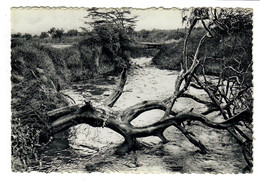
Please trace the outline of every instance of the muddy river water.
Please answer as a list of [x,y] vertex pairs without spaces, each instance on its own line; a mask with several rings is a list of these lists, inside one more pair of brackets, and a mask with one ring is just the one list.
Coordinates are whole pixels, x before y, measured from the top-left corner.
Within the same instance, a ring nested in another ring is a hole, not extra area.
[[[118,155],[114,154],[115,148],[123,142],[123,137],[115,132],[107,128],[94,128],[85,124],[79,125],[69,129],[69,131],[56,135],[43,154],[42,167],[38,170],[48,172],[105,172],[158,173],[236,173],[241,173],[243,169],[246,165],[240,148],[233,137],[226,131],[219,131],[196,123],[186,127],[188,130],[193,132],[200,141],[207,147],[208,153],[204,155],[199,153],[196,148],[185,137],[180,131],[173,127],[166,129],[164,135],[171,141],[166,144],[162,144],[160,139],[156,137],[147,137],[138,139],[143,145],[139,149],[123,155]],[[139,58],[132,60],[132,67],[128,73],[128,78],[124,90],[124,92],[114,106],[114,110],[119,110],[124,109],[141,101],[147,100],[164,99],[168,97],[173,93],[175,80],[179,72],[166,70],[160,70],[151,64],[151,58]],[[94,79],[87,82],[73,84],[72,89],[63,91],[74,99],[77,103],[81,103],[85,99],[100,102],[104,101],[112,91],[118,78],[113,76],[107,76]],[[157,121],[162,117],[163,112],[159,110],[152,110],[142,114],[131,123],[136,126],[144,126]],[[194,112],[205,110],[204,106],[189,99],[179,99],[173,108],[178,111],[184,111],[194,108]],[[201,98],[205,97],[205,93],[194,89],[189,91]],[[212,115],[212,119],[217,122],[220,118]]]

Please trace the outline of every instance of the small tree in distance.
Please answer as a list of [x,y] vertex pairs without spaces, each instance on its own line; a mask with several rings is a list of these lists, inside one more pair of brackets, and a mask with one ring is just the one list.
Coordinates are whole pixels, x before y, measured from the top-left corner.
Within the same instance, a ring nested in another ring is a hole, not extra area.
[[61,39],[64,34],[64,30],[62,29],[56,29],[56,30],[52,36],[52,38],[55,38],[61,40]]
[[103,24],[110,24],[115,26],[119,29],[124,29],[122,30],[128,31],[132,29],[134,29],[137,17],[138,16],[131,16],[131,12],[129,10],[121,9],[104,10],[96,8],[92,8],[87,10],[89,14],[85,17],[83,18],[89,18],[93,20],[85,23],[90,25],[90,26],[94,28]]
[[74,29],[69,30],[66,34],[68,36],[78,36],[79,34],[78,30]]
[[51,36],[52,38],[61,40],[61,39],[64,34],[64,30],[62,29],[57,29],[53,27],[54,28],[51,28],[48,32]]
[[46,38],[49,36],[47,32],[41,32],[40,36],[39,36],[41,39]]
[[22,36],[23,35],[19,32],[17,33],[15,33],[10,36],[13,38],[21,38]]
[[27,33],[25,33],[22,37],[26,39],[26,40],[30,40],[32,37],[32,35]]
[[91,25],[93,35],[91,40],[85,42],[93,42],[94,46],[102,47],[102,54],[107,56],[109,61],[115,64],[115,72],[121,71],[123,67],[129,67],[129,54],[128,52],[131,48],[131,36],[133,33],[137,16],[132,16],[130,10],[120,9],[108,9],[110,10],[104,9],[92,8],[87,10],[89,14],[85,18],[91,19],[91,21],[86,21],[85,24]]

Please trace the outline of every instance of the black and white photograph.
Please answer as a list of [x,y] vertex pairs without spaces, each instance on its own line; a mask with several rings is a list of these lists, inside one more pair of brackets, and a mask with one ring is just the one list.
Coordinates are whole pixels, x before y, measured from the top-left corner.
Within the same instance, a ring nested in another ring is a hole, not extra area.
[[44,173],[83,173],[184,174],[235,174],[254,173],[254,122],[253,117],[254,111],[253,82],[253,45],[254,9],[245,7],[200,7],[174,8],[151,7],[143,9],[127,7],[123,8],[79,7],[14,7],[10,8],[11,38],[10,48],[11,86],[11,130],[10,143],[12,172],[26,173],[31,172]]

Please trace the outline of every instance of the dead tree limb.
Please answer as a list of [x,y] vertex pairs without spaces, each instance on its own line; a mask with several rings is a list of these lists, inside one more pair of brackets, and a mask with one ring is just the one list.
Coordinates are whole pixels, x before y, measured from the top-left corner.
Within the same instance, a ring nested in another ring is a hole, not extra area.
[[[178,97],[179,97],[186,91],[190,84],[193,74],[198,66],[199,64],[198,55],[202,44],[205,40],[207,36],[207,34],[205,34],[200,40],[195,53],[192,64],[188,70],[185,73],[183,69],[177,78],[175,84],[175,89],[172,98],[170,99],[170,103],[165,113],[164,117],[167,117],[170,113]],[[181,88],[183,81],[185,81],[184,86]]]
[[186,93],[184,93],[180,96],[183,97],[193,99],[195,101],[199,103],[204,104],[208,106],[211,106],[212,104],[212,102],[206,101],[199,98],[193,95]]
[[187,46],[190,35],[192,31],[198,20],[198,18],[194,18],[192,21],[187,34],[186,35],[185,39],[184,40],[183,58],[183,62],[182,64],[183,64],[182,66],[184,71],[186,71],[188,69],[187,58]]
[[176,123],[172,124],[183,133],[187,139],[197,147],[201,149],[200,150],[202,154],[206,154],[207,152],[207,150],[205,146],[198,140],[197,140],[191,136],[189,132],[184,128],[180,125]]
[[121,73],[120,80],[116,88],[117,89],[114,89],[112,93],[109,97],[105,102],[105,106],[106,105],[110,107],[114,107],[113,106],[119,98],[123,92],[124,86],[126,82],[127,78],[127,73],[126,73],[127,71],[125,67]]
[[201,123],[213,128],[220,129],[226,129],[235,125],[242,120],[247,120],[251,118],[250,112],[246,110],[231,118],[221,123],[216,123],[212,122],[206,117],[200,114],[190,112],[178,114],[172,113],[172,115],[157,122],[153,124],[142,127],[136,127],[131,125],[131,121],[135,118],[140,114],[149,110],[156,109],[166,110],[166,106],[162,102],[156,101],[147,101],[135,105],[131,108],[128,109],[123,112],[116,112],[110,109],[111,108],[105,109],[103,107],[93,106],[90,102],[86,102],[82,105],[71,106],[62,108],[49,112],[49,117],[53,119],[52,123],[50,125],[49,130],[52,135],[61,131],[63,131],[73,126],[84,123],[94,127],[107,127],[122,135],[125,139],[125,145],[127,150],[131,149],[136,142],[136,138],[144,137],[149,136],[158,136],[164,143],[168,141],[163,135],[164,130],[170,126],[174,126],[180,130],[189,140],[192,143],[196,146],[199,147],[202,153],[206,153],[206,149],[202,143],[191,136],[180,124],[185,121],[189,119],[196,121],[200,121]]

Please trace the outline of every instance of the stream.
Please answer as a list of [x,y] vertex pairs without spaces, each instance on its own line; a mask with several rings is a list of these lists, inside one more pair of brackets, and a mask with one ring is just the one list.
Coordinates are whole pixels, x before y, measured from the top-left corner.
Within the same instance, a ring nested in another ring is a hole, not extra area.
[[[39,171],[50,172],[103,172],[107,173],[111,172],[132,173],[237,173],[241,173],[246,164],[242,154],[241,149],[232,136],[225,130],[216,130],[205,126],[195,122],[186,128],[193,132],[196,136],[208,149],[208,153],[204,155],[199,153],[197,148],[191,144],[181,132],[172,126],[165,130],[164,134],[170,142],[164,145],[158,137],[146,137],[138,139],[143,145],[136,150],[119,156],[114,154],[115,148],[119,146],[124,140],[122,136],[115,132],[107,128],[94,128],[88,125],[83,124],[70,128],[68,131],[55,135],[53,139],[43,154],[42,164]],[[132,59],[132,66],[128,73],[128,78],[124,90],[124,92],[114,106],[114,110],[121,110],[145,100],[159,100],[164,99],[172,95],[174,90],[174,83],[177,77],[178,71],[161,70],[150,64],[152,58],[139,58],[137,59]],[[104,101],[109,95],[117,83],[118,77],[111,76],[96,78],[87,82],[79,82],[72,85],[72,89],[63,91],[80,104],[85,99],[100,102]],[[153,110],[144,113],[131,122],[135,126],[143,126],[157,122],[164,113],[162,110]],[[174,107],[175,111],[188,111],[193,107],[195,112],[199,112],[206,109],[203,105],[186,98],[179,98]],[[205,97],[205,93],[191,88],[189,92],[201,98]],[[211,115],[212,119],[217,123],[221,120],[220,116]]]

